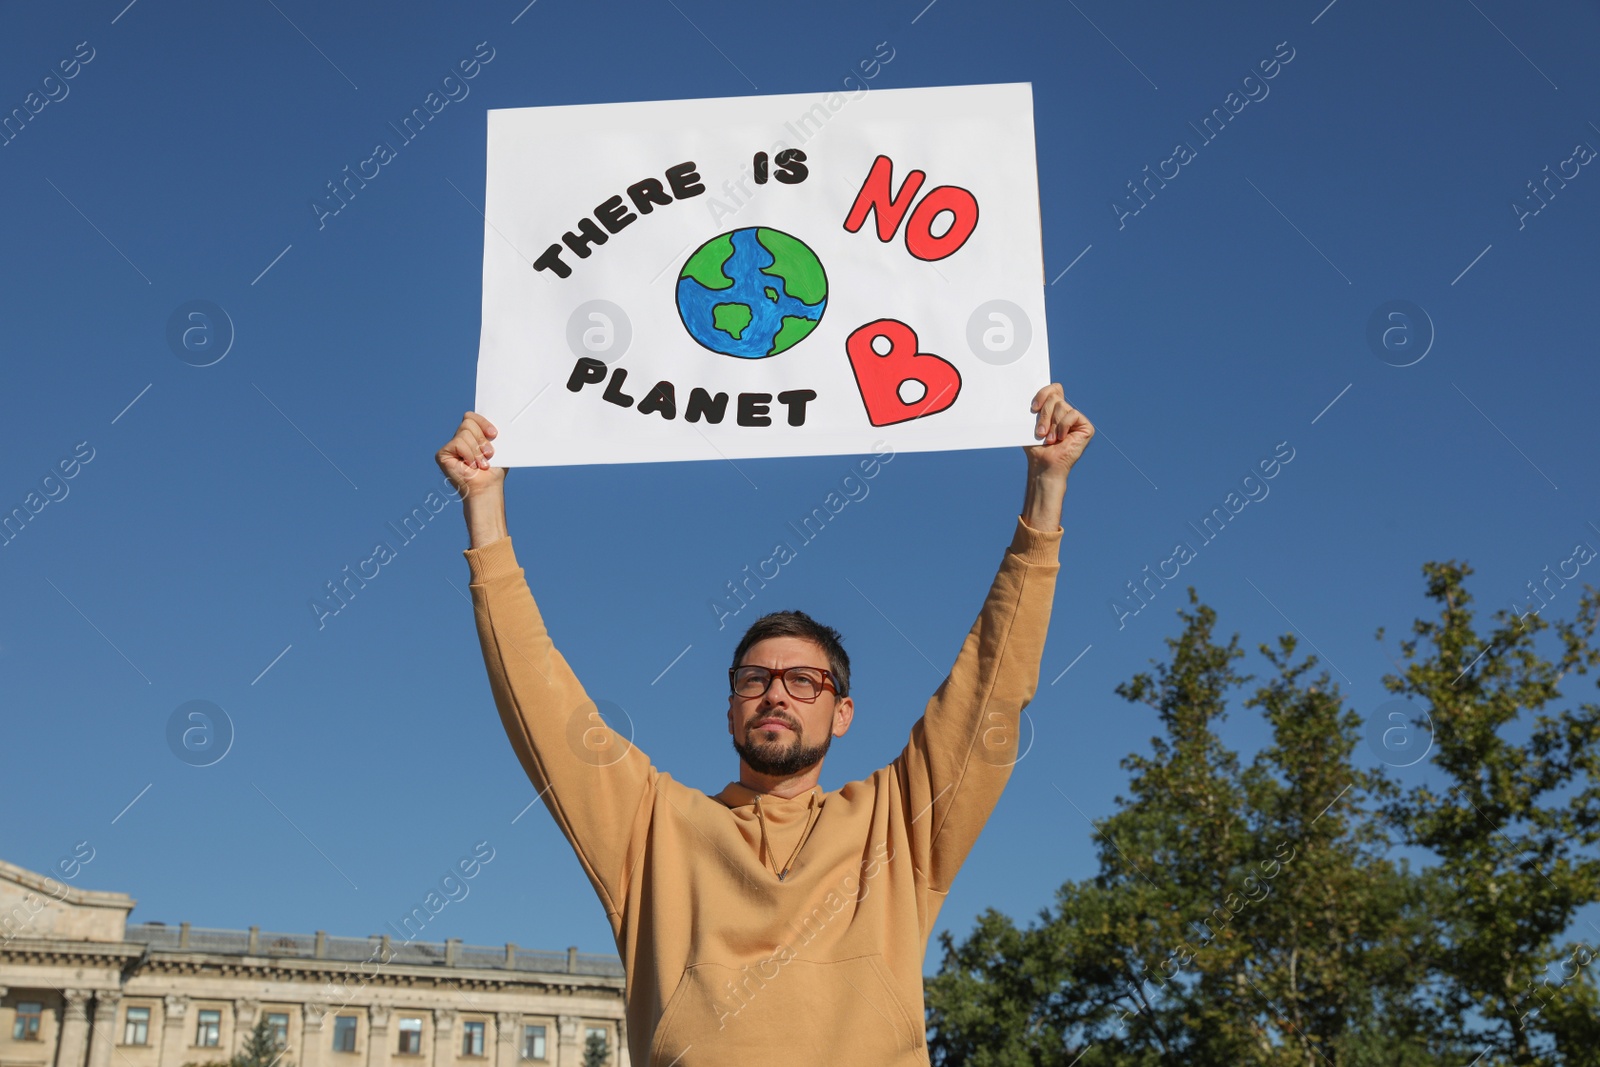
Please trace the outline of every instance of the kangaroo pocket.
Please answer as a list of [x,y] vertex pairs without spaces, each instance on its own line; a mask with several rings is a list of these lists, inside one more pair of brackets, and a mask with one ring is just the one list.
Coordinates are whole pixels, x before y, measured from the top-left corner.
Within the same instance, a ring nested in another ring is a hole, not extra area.
[[830,962],[775,958],[738,968],[714,964],[695,964],[685,971],[663,1012],[651,1045],[650,1067],[691,1067],[703,1063],[730,1063],[740,1056],[762,1064],[830,1065],[923,1063],[924,1029],[895,989],[882,955],[871,954]]

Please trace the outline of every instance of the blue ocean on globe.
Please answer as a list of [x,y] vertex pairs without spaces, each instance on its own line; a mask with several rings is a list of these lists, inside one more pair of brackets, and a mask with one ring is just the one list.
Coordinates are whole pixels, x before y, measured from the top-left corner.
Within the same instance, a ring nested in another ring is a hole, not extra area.
[[[746,227],[713,238],[690,256],[678,281],[676,298],[679,314],[688,332],[699,344],[718,353],[743,358],[763,358],[786,350],[807,335],[820,320],[827,301],[825,276],[819,260],[803,242],[783,232],[764,227]],[[792,288],[815,302],[809,304],[790,292]]]

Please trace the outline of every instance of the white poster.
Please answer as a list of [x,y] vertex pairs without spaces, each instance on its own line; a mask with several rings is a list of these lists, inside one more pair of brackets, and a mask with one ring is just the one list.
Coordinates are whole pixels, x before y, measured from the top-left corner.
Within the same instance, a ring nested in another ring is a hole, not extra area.
[[482,327],[475,408],[497,426],[495,465],[516,466],[870,453],[888,440],[898,452],[1033,445],[1031,399],[1049,380],[1031,85],[993,85],[489,110]]

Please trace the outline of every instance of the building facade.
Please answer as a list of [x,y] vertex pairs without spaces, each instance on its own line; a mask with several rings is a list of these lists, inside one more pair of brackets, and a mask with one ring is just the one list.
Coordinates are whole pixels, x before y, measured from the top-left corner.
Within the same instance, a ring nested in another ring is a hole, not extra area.
[[526,950],[508,942],[503,948],[373,937],[363,938],[196,928],[126,922],[135,900],[121,893],[82,890],[0,860],[0,1067],[170,1067],[229,1060],[263,1019],[283,1052],[282,1067],[581,1067],[589,1034],[604,1036],[611,1067],[628,1067],[621,961],[616,956]]

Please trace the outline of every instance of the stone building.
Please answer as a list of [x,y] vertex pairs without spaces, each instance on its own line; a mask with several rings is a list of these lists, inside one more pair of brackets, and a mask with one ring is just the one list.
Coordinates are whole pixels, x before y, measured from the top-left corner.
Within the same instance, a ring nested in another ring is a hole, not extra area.
[[0,860],[0,1067],[166,1067],[225,1060],[238,1051],[258,1020],[265,1018],[291,1067],[579,1067],[589,1033],[605,1036],[611,1067],[628,1067],[621,962],[616,956],[464,945],[374,936],[367,938],[196,928],[126,921],[136,901],[121,893],[84,890]]

